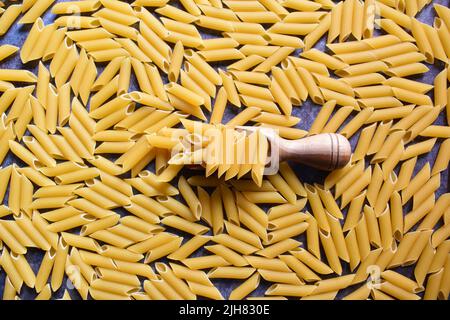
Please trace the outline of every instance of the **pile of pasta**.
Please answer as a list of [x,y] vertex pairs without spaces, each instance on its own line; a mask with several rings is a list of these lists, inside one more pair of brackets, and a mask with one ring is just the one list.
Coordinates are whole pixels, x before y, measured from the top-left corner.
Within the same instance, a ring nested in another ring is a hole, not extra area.
[[[448,299],[450,288],[450,193],[442,193],[442,180],[450,159],[450,93],[448,88],[450,47],[450,9],[436,3],[431,10],[436,13],[434,25],[422,23],[415,17],[433,1],[355,0],[239,0],[137,0],[132,3],[115,0],[87,0],[64,2],[37,0],[4,6],[0,18],[0,34],[5,35],[13,24],[33,24],[22,47],[0,45],[0,59],[5,59],[20,50],[23,69],[0,69],[0,161],[4,164],[0,171],[0,262],[4,299],[20,299],[24,292],[38,299],[62,298],[103,299],[299,299]],[[235,176],[194,174],[180,164],[169,163],[172,145],[165,138],[184,133],[195,122],[230,127],[245,125],[277,129],[282,138],[297,139],[312,134],[338,132],[357,141],[350,163],[313,184],[303,183],[287,163],[281,163],[279,173],[262,177],[256,183],[243,172],[238,181]],[[299,115],[306,100],[320,111],[310,128],[299,128]],[[432,86],[419,80],[432,64],[441,69]],[[29,262],[37,249],[43,256],[34,272]],[[234,285],[227,297],[218,288],[218,283]],[[54,14],[52,22],[45,25],[41,17],[48,10]],[[32,61],[39,62],[37,74],[28,71]],[[327,47],[319,50],[322,37]],[[410,278],[402,270],[410,270]]]

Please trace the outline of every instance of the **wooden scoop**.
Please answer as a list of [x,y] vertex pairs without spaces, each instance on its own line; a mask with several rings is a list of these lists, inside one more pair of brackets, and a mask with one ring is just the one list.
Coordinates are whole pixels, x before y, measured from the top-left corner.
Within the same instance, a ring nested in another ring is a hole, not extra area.
[[339,134],[329,133],[319,134],[296,140],[289,140],[281,138],[274,129],[261,127],[252,127],[240,126],[235,129],[250,132],[258,130],[269,140],[271,148],[269,152],[270,161],[284,161],[289,160],[297,162],[322,170],[330,171],[336,169],[344,167],[349,161],[352,153],[349,141],[343,136]]

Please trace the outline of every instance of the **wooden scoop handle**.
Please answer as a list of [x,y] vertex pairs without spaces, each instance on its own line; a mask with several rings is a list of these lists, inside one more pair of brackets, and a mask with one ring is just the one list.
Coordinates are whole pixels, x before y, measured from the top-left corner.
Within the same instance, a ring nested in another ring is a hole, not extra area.
[[279,153],[280,161],[289,160],[295,161],[321,170],[326,170],[328,171],[344,167],[349,162],[351,155],[351,147],[349,141],[343,136],[339,134],[329,133],[324,133],[296,140],[288,140],[280,138],[279,145]]

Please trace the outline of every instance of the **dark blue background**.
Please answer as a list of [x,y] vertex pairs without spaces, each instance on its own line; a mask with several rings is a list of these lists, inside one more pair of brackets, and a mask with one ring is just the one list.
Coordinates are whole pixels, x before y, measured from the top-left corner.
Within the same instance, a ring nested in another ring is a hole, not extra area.
[[[308,130],[320,110],[320,106],[314,104],[309,99],[300,107],[294,107],[293,111],[293,115],[302,119],[297,127],[303,129]],[[27,36],[31,25],[20,26],[16,22],[6,34],[0,38],[0,45],[9,44],[21,47]],[[299,165],[294,165],[294,169],[304,182],[317,183],[322,183],[326,175],[325,173],[306,167]],[[37,74],[37,62],[31,62],[24,65],[20,60],[19,55],[19,51],[13,56],[1,62],[0,63],[0,68],[6,68],[27,69]],[[436,3],[446,6],[450,6],[450,0],[434,0],[416,17],[421,21],[432,25],[435,15],[432,4]],[[213,280],[214,284],[220,289],[225,299],[233,289],[241,283],[241,281],[225,280]],[[417,77],[413,77],[413,79],[427,83],[432,84],[436,75],[445,67],[439,63],[435,65],[426,65],[430,68],[430,72],[422,76]],[[42,259],[43,253],[38,250],[29,248],[26,258],[30,263],[34,271],[37,273]],[[420,157],[416,166],[416,172],[427,162],[433,165],[441,141],[438,141],[431,152],[425,156]],[[443,172],[441,176],[441,186],[436,194],[436,198],[443,193],[448,192],[448,172]],[[20,296],[23,299],[32,299],[36,294],[34,290],[30,289],[24,285]],[[250,296],[263,296],[265,290],[270,284],[262,281],[260,287]],[[239,110],[229,105],[225,115],[224,120],[231,119]],[[9,153],[1,166],[4,167],[15,162],[22,163]],[[43,17],[46,24],[52,23],[56,16],[47,11]],[[401,268],[396,270],[412,278],[413,267]],[[199,28],[204,38],[216,37],[217,35],[201,28]],[[0,273],[0,293],[2,293],[5,279],[5,274],[2,270]],[[324,39],[316,45],[316,49],[326,50]],[[445,112],[442,112],[436,124],[446,124],[444,116]],[[53,294],[53,298],[60,298],[64,291],[64,287]],[[349,288],[340,292],[338,297],[343,297],[355,288]],[[69,290],[73,299],[80,299],[76,290]],[[356,134],[351,140],[353,149],[357,141],[359,134]],[[137,89],[136,85],[136,81],[132,81],[130,91]],[[348,266],[344,263],[344,274],[349,273]],[[186,175],[198,174],[199,173],[186,171],[182,173]],[[304,236],[300,236],[297,240],[305,242]],[[171,0],[170,4],[177,6],[177,1]],[[193,255],[206,254],[201,251]],[[405,214],[411,208],[405,207]],[[376,31],[376,34],[382,34],[382,31]],[[216,65],[219,67],[226,67],[223,65]],[[430,97],[434,96],[431,90]],[[178,234],[178,231],[170,230]],[[185,239],[191,238],[188,235]],[[102,67],[100,65],[99,74]],[[4,199],[7,200],[7,194]],[[119,210],[121,214],[125,213]],[[298,55],[299,51],[294,54]]]

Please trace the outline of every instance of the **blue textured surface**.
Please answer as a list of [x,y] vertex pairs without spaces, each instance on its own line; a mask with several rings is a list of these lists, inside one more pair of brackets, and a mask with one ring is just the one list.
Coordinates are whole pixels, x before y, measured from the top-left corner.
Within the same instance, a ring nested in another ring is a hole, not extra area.
[[[297,127],[303,129],[308,129],[320,110],[320,107],[308,99],[301,107],[294,107],[293,115],[302,119]],[[11,28],[7,34],[0,38],[0,45],[9,44],[21,47],[32,25],[20,26],[15,23]],[[298,165],[294,165],[294,169],[304,182],[315,183],[322,183],[326,175],[325,173]],[[0,68],[6,68],[27,69],[37,74],[37,61],[31,62],[24,65],[21,63],[18,52],[7,60],[0,62]],[[450,0],[434,0],[416,17],[421,21],[429,24],[433,23],[435,15],[432,5],[436,3],[446,6],[450,6]],[[433,85],[434,77],[445,67],[441,64],[433,65],[427,65],[431,70],[424,75],[412,78]],[[223,280],[213,280],[213,282],[221,291],[224,297],[228,297],[229,293],[242,281]],[[26,256],[34,271],[37,272],[43,256],[42,252],[38,250],[30,248]],[[416,169],[420,169],[427,161],[432,165],[441,142],[440,140],[430,153],[419,158]],[[443,172],[441,176],[441,186],[436,194],[438,196],[448,191],[448,172]],[[33,291],[24,285],[20,296],[24,299],[31,299],[36,295]],[[257,296],[263,295],[269,284],[262,280],[259,288],[250,295]],[[21,162],[13,157],[10,152],[2,165],[3,167],[14,162],[21,164]],[[228,119],[235,115],[237,109],[229,105],[224,118]],[[407,268],[399,268],[398,271],[412,278],[413,271],[413,267]],[[51,23],[56,17],[48,11],[43,18],[46,24]],[[5,276],[5,272],[0,272],[0,293],[2,293],[4,284]],[[55,298],[60,298],[64,292],[65,286],[52,295]],[[344,296],[355,288],[349,288],[339,293],[338,298]],[[315,47],[321,50],[326,50],[324,41],[323,40]],[[436,123],[441,124],[445,124],[444,113],[442,113]],[[77,299],[79,296],[76,290],[69,290],[72,298]],[[202,32],[204,38],[216,37],[213,33]],[[359,134],[356,134],[351,140],[353,149],[357,141]],[[344,274],[349,272],[347,264],[343,263]],[[130,89],[133,90],[137,87],[135,80]],[[300,236],[297,240],[305,242],[304,236]],[[185,171],[184,175],[191,175],[192,172]],[[200,251],[193,256],[204,254]],[[177,1],[170,1],[175,6]],[[173,232],[180,234],[177,230]],[[188,235],[185,239],[191,238]],[[405,208],[405,213],[407,210],[410,208]],[[432,98],[432,91],[430,95]]]

